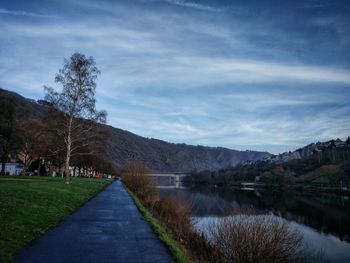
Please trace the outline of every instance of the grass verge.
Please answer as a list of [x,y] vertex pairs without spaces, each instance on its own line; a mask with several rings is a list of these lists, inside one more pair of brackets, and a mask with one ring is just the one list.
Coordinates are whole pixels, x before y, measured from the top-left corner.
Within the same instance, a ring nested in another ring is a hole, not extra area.
[[128,188],[124,186],[133,200],[135,204],[145,219],[151,226],[153,230],[161,241],[166,245],[173,255],[178,263],[184,263],[188,262],[188,258],[187,253],[185,248],[184,248],[177,242],[172,238],[171,234],[167,229],[163,227],[161,223],[155,218],[152,215],[148,210],[141,202]]
[[108,180],[101,180],[82,178],[72,178],[70,185],[65,185],[62,178],[44,177],[8,177],[0,176],[0,263],[12,262],[14,254],[30,242],[41,235],[47,230],[57,224],[68,215],[95,195],[111,182]]

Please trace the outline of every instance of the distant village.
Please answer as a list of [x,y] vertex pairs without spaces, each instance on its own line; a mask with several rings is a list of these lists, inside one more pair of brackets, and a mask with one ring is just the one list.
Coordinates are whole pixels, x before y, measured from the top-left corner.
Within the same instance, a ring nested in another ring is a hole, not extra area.
[[285,152],[281,154],[275,155],[270,155],[263,158],[263,161],[271,163],[282,163],[294,160],[296,160],[313,155],[320,153],[328,149],[335,148],[343,148],[350,147],[350,141],[349,137],[348,139],[344,141],[338,138],[338,139],[325,142],[319,142],[310,144],[302,148],[300,148],[292,152]]
[[[38,176],[43,175],[56,177],[57,176],[63,176],[61,169],[53,165],[52,164],[49,159],[47,159],[44,157],[40,157],[37,162],[32,166],[24,174],[24,163],[19,156],[14,157],[10,158],[10,162],[5,164],[5,174],[12,176],[19,175]],[[70,176],[77,177],[102,178],[113,178],[116,176],[95,171],[92,167],[76,167],[70,166]]]

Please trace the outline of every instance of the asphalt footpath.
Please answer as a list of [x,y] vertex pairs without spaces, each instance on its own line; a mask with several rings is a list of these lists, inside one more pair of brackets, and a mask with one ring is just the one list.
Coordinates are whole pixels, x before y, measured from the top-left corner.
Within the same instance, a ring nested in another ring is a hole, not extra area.
[[149,225],[143,218],[129,195],[123,186],[120,181],[115,181],[96,196],[81,207],[55,227],[49,230],[42,236],[26,247],[16,255],[15,262],[20,263],[71,263],[79,262],[88,263],[122,263],[126,262],[135,263],[166,263],[175,262],[168,250],[160,240],[155,235]]

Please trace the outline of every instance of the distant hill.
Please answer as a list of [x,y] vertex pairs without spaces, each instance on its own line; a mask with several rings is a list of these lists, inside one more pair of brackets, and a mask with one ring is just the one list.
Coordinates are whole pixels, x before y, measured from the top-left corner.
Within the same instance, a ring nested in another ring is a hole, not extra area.
[[338,138],[338,139],[322,142],[312,143],[303,147],[300,148],[292,152],[285,152],[278,155],[271,155],[264,157],[264,160],[273,163],[283,163],[295,160],[298,160],[309,157],[316,154],[321,153],[327,149],[332,147],[335,148],[343,148],[347,146],[347,143]]
[[[186,172],[208,170],[216,170],[230,166],[234,166],[242,162],[259,160],[270,155],[268,152],[246,151],[240,151],[219,147],[194,146],[183,144],[175,144],[156,139],[145,138],[124,130],[107,125],[102,125],[102,128],[107,130],[110,136],[107,147],[109,160],[122,167],[127,161],[144,162],[152,171],[163,172]],[[37,101],[25,98],[19,94],[2,89],[0,89],[0,96],[13,101],[17,109],[17,115],[19,119],[24,119],[32,117],[41,118],[45,115],[45,106]]]
[[339,139],[323,142],[312,143],[293,152],[288,152],[278,155],[272,155],[258,161],[241,163],[233,167],[225,168],[214,172],[204,171],[197,173],[193,173],[191,177],[187,179],[189,183],[211,184],[224,185],[235,184],[238,182],[262,182],[271,185],[290,186],[296,183],[311,183],[315,186],[325,184],[336,186],[344,185],[350,188],[350,139],[348,138],[345,142]]

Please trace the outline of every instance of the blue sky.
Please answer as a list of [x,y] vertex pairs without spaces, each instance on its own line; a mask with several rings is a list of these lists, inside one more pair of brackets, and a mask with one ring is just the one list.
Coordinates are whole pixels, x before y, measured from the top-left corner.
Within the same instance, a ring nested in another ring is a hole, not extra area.
[[312,142],[347,137],[350,133],[350,1],[336,0],[273,1],[269,0],[243,1],[130,0],[126,1],[0,1],[0,87],[14,91],[34,99],[44,98],[43,84],[57,87],[53,80],[64,59],[76,51],[94,57],[102,73],[99,78],[97,89],[97,107],[108,111],[108,124],[142,135],[172,142],[227,147],[237,149],[265,150],[275,153],[291,150]]

